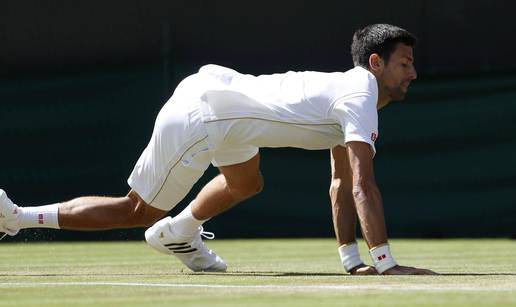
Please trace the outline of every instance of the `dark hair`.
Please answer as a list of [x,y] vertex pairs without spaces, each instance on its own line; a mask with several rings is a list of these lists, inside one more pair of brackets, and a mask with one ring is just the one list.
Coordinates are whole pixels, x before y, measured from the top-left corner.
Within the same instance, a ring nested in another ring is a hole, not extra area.
[[390,55],[394,52],[395,48],[398,43],[403,43],[414,48],[418,39],[409,32],[399,27],[387,24],[372,24],[356,31],[353,36],[353,41],[351,45],[351,53],[354,65],[369,68],[369,58],[371,54],[376,53],[387,63],[388,63]]

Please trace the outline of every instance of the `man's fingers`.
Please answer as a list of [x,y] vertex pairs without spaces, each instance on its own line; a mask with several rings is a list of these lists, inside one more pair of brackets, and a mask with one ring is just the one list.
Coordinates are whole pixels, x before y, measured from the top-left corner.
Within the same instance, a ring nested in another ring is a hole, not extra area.
[[375,268],[371,266],[367,266],[365,265],[356,269],[351,272],[352,275],[378,275],[378,274]]
[[430,270],[426,269],[420,269],[414,268],[414,269],[413,273],[410,274],[415,275],[438,275],[438,274]]
[[401,266],[397,266],[388,270],[383,273],[385,275],[438,275],[438,274],[430,270],[426,269],[421,269],[413,267]]
[[357,270],[356,275],[379,275],[374,267],[366,267],[359,270]]

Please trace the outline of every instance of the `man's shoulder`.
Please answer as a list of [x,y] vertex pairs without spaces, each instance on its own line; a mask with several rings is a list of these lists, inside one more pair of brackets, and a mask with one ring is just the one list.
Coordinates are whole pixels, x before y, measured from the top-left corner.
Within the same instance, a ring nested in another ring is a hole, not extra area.
[[343,73],[343,78],[345,78],[347,82],[349,82],[353,83],[358,86],[366,86],[368,87],[372,85],[376,86],[377,85],[375,76],[368,70],[360,66],[357,66]]
[[304,72],[309,75],[333,86],[338,86],[348,88],[367,88],[371,86],[376,86],[376,79],[372,73],[365,69],[358,66],[343,72]]
[[318,81],[324,83],[325,92],[334,100],[342,97],[355,95],[361,93],[369,93],[374,96],[377,94],[377,84],[375,76],[367,70],[361,67],[355,67],[355,68],[342,72],[325,73]]

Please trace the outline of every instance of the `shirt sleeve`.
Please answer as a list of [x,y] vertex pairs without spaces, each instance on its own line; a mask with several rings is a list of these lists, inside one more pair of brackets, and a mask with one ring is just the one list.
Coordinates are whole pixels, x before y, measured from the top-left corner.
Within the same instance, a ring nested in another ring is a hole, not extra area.
[[339,98],[335,101],[332,114],[340,123],[344,136],[344,144],[353,141],[358,141],[367,143],[370,145],[374,156],[376,153],[375,142],[378,137],[378,116],[376,106],[376,96],[369,92],[361,92]]

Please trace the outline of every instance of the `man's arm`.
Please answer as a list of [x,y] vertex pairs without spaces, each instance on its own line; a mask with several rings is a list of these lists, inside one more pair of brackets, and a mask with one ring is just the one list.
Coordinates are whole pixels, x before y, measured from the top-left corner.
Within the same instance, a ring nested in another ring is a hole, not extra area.
[[351,142],[347,144],[348,148],[348,156],[352,173],[352,193],[364,238],[370,248],[387,243],[387,236],[385,223],[381,195],[374,178],[373,159],[373,155],[369,144],[362,142]]
[[330,196],[332,207],[333,221],[336,237],[339,244],[340,245],[348,244],[356,240],[355,234],[356,224],[356,213],[352,191],[352,175],[346,150],[343,146],[337,146],[331,150],[331,172],[332,178],[330,188]]
[[[344,267],[350,274],[357,275],[364,275],[377,274],[375,268],[364,264],[360,259],[358,253],[358,249],[356,246],[356,213],[352,191],[352,175],[347,153],[346,148],[338,146],[331,150],[331,173],[332,177],[329,194],[331,199],[333,223],[341,257],[341,259],[347,258],[348,260],[343,260]],[[349,260],[350,257],[355,257],[354,261]],[[354,255],[353,251],[357,252]],[[349,264],[350,262],[355,264]]]
[[[381,195],[374,178],[373,159],[373,154],[370,145],[364,142],[349,142],[347,145],[347,150],[352,176],[352,193],[354,202],[361,226],[362,233],[374,258],[385,258],[385,254],[389,253],[386,229]],[[429,270],[415,268],[396,265],[381,273],[388,275],[409,274],[426,275],[435,273]],[[379,255],[373,255],[380,249],[386,252]],[[387,255],[387,259],[391,256]]]

